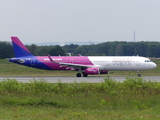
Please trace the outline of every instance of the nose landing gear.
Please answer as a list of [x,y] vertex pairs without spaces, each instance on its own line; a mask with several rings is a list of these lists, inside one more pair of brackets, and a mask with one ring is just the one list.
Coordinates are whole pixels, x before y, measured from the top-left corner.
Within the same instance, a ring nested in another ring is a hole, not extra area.
[[136,75],[139,77],[141,77],[141,74]]
[[140,71],[138,69],[137,74],[138,72],[137,77],[141,77]]

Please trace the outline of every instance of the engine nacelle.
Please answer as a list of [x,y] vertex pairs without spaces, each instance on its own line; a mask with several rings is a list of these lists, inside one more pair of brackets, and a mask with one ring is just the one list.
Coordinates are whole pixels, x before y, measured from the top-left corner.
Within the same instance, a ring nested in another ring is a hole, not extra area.
[[100,72],[99,68],[95,68],[97,67],[93,68],[86,68],[84,71],[84,73],[92,75],[99,74],[100,74]]
[[108,74],[110,72],[103,70],[99,72],[101,73],[99,74]]

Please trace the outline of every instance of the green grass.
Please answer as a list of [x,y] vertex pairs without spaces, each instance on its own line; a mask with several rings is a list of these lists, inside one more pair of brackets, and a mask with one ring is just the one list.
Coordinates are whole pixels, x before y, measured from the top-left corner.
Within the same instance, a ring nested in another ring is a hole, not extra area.
[[[10,62],[5,59],[0,59],[0,76],[76,76],[74,75],[78,72],[74,71],[53,71],[37,69],[33,68],[20,65],[16,64]],[[141,71],[142,76],[159,76],[160,70],[160,59],[152,59],[152,61],[154,61],[157,65],[158,67],[154,69],[145,71]],[[137,76],[137,72],[135,71],[110,71],[109,77],[110,76],[119,76],[117,75],[126,76]],[[101,76],[107,76],[105,75],[98,75]]]
[[73,120],[85,120],[83,119],[92,120],[96,119],[102,120],[111,119],[116,120],[120,119],[127,120],[135,120],[139,119],[152,120],[160,119],[160,83],[155,81],[155,82],[146,81],[142,78],[132,78],[128,77],[123,83],[117,82],[109,77],[105,77],[104,82],[98,83],[64,83],[58,82],[53,84],[45,82],[45,80],[37,81],[32,81],[29,83],[22,83],[15,80],[5,80],[0,83],[0,119],[42,119]]
[[[114,111],[115,110],[110,111],[102,110],[92,110],[88,109],[88,110],[75,109],[61,108],[57,108],[42,106],[12,106],[10,107],[1,107],[0,110],[1,111],[0,115],[0,119],[13,120],[21,119],[22,120],[45,120],[158,120],[160,119],[159,110],[158,108],[151,109],[148,109],[140,111],[136,111],[130,110],[126,111],[122,110],[118,110]],[[155,109],[156,109],[157,112],[155,114]]]

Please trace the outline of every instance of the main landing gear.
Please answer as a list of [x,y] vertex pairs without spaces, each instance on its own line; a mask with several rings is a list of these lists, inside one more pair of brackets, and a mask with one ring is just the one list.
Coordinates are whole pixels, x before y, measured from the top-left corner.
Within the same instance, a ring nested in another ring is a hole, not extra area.
[[76,76],[77,77],[81,77],[81,73],[77,73]]
[[138,72],[137,77],[141,77],[140,71],[138,69],[137,74]]
[[82,73],[78,73],[77,72],[76,77],[81,77],[82,75],[83,74],[83,77],[87,77],[89,75],[85,73],[84,73],[80,74]]

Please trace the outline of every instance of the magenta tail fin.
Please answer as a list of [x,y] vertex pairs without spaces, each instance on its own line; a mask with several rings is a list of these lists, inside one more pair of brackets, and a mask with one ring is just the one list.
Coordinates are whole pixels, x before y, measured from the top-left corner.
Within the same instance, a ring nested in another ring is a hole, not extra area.
[[14,51],[16,57],[30,56],[33,56],[23,44],[18,38],[19,37],[11,37]]

